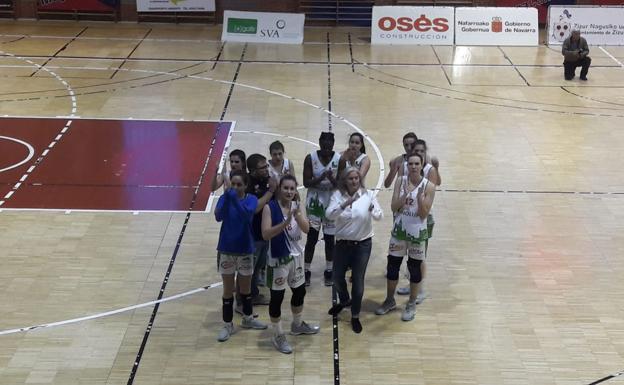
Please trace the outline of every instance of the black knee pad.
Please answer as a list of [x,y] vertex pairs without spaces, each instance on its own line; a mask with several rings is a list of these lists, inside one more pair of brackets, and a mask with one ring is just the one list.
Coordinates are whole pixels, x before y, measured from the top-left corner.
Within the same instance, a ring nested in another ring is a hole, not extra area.
[[300,285],[299,287],[292,289],[291,306],[294,307],[299,307],[303,305],[304,303],[304,298],[306,294],[306,292],[305,285]]
[[387,279],[390,280],[398,280],[399,278],[399,273],[402,260],[404,258],[388,255],[387,260]]
[[422,261],[410,258],[408,258],[407,264],[408,270],[410,274],[410,278],[409,278],[411,283],[420,283],[422,279],[421,268]]
[[275,318],[281,318],[281,306],[284,298],[285,290],[271,290],[270,297],[269,309],[269,313],[270,317]]

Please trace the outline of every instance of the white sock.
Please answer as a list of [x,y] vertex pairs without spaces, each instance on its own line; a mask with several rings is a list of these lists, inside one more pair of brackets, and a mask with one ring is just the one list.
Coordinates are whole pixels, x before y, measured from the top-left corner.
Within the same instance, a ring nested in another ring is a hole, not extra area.
[[305,267],[305,271],[310,271],[311,265],[311,263],[305,263],[304,266]]
[[333,269],[333,261],[326,261],[326,267],[325,269],[329,271],[332,271]]
[[302,323],[302,312],[295,314],[294,312],[293,315],[293,324],[296,326],[300,326]]
[[271,321],[273,327],[274,335],[277,335],[284,334],[284,332],[282,326],[281,320],[276,321],[278,322]]

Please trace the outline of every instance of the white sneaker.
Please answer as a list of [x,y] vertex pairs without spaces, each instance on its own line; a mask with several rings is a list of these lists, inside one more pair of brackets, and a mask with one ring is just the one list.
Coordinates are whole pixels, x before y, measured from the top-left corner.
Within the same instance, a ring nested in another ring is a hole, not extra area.
[[417,295],[415,303],[418,305],[425,301],[425,300],[428,296],[426,292],[423,291]]
[[379,308],[376,309],[375,312],[376,315],[383,315],[387,313],[396,308],[396,303],[394,299],[390,299],[386,298]]
[[321,328],[317,325],[312,325],[308,324],[304,321],[303,320],[299,326],[297,326],[293,323],[291,323],[291,334],[293,335],[297,335],[306,334],[306,335],[317,334]]
[[280,352],[285,354],[289,354],[292,353],[292,349],[287,340],[285,334],[274,334],[272,338],[272,342],[275,348]]
[[411,290],[409,286],[405,287],[401,287],[397,289],[397,294],[400,295],[409,295],[411,291]]
[[267,329],[268,325],[259,321],[259,320],[253,318],[253,316],[244,316],[242,320],[241,327],[247,329],[251,329],[262,330]]
[[416,310],[416,302],[411,302],[409,300],[406,304],[404,311],[403,311],[401,319],[404,321],[410,321],[414,319]]
[[234,327],[232,322],[228,322],[230,323],[225,323],[221,329],[220,330],[218,336],[218,341],[221,342],[227,341],[234,332]]

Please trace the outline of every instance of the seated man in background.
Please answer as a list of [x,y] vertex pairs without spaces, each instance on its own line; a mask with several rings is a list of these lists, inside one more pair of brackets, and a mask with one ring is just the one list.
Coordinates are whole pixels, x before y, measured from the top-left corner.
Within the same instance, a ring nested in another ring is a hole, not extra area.
[[566,80],[572,80],[575,76],[575,71],[578,66],[582,67],[580,75],[581,80],[586,81],[589,67],[591,63],[591,58],[587,56],[589,52],[588,45],[586,39],[580,36],[580,30],[573,30],[570,37],[566,38],[562,47],[562,53],[564,56],[564,75]]

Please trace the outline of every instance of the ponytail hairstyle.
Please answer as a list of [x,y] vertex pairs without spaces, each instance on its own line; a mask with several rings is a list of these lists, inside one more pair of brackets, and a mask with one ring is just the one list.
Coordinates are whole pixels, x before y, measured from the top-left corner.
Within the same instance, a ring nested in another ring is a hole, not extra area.
[[279,181],[279,187],[281,187],[283,183],[284,182],[290,180],[295,182],[295,185],[298,185],[298,183],[295,176],[294,175],[286,174],[282,176]]
[[359,137],[362,144],[360,151],[361,154],[365,154],[366,152],[365,144],[364,140],[364,136],[361,133],[355,132],[350,135],[349,140],[353,137],[355,136]]
[[229,159],[232,156],[236,156],[240,158],[238,159],[241,159],[242,166],[242,170],[246,170],[247,169],[246,160],[246,156],[245,152],[239,149],[234,149],[236,150],[231,151],[229,155]]
[[417,153],[412,153],[414,154],[410,154],[407,159],[407,160],[409,164],[409,159],[415,156],[419,158],[421,161],[421,165],[422,165],[420,173],[421,176],[424,176],[424,165],[425,165],[423,156]]

